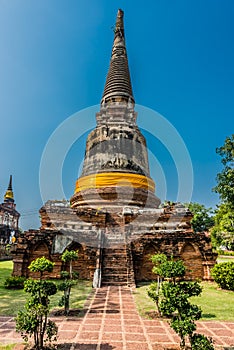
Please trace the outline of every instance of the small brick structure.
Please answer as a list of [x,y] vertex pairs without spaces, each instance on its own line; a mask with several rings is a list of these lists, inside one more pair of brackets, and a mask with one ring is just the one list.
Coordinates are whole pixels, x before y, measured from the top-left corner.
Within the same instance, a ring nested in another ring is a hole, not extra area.
[[8,247],[18,236],[19,230],[18,224],[20,216],[19,212],[16,210],[16,206],[14,198],[14,194],[12,188],[12,176],[11,174],[8,187],[4,196],[4,202],[0,204],[0,260],[10,259]]
[[74,265],[81,278],[92,279],[95,287],[103,285],[134,285],[139,281],[147,281],[154,278],[150,256],[156,253],[164,253],[177,259],[183,259],[187,268],[187,279],[210,279],[210,268],[215,264],[216,256],[212,251],[210,238],[206,232],[194,233],[190,224],[192,213],[180,203],[160,205],[160,199],[155,196],[155,185],[150,176],[146,141],[136,123],[137,116],[130,78],[125,42],[123,19],[123,12],[119,9],[116,24],[110,66],[99,111],[96,115],[97,124],[87,137],[85,157],[82,173],[76,183],[75,193],[69,201],[49,201],[40,209],[41,223],[40,231],[30,230],[20,235],[12,250],[14,261],[13,275],[31,276],[28,266],[33,259],[44,255],[55,263],[54,271],[48,276],[59,279],[61,270],[65,268],[61,261],[61,255],[65,249],[79,249],[79,258]]

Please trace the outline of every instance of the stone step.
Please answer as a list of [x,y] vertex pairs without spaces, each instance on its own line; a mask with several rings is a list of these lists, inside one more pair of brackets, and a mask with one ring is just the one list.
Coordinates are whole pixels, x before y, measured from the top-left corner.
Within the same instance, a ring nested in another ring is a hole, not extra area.
[[108,277],[108,278],[111,277],[118,278],[118,277],[120,278],[125,277],[127,276],[127,272],[120,273],[116,271],[111,271],[113,272],[106,273],[102,273],[103,278]]
[[119,274],[124,274],[128,272],[127,267],[123,266],[122,267],[116,266],[105,266],[104,268],[103,266],[102,273],[103,274],[108,274],[118,271]]
[[122,282],[118,281],[102,281],[102,286],[128,286],[129,284],[129,287],[132,283],[131,282],[129,283],[126,281]]
[[107,244],[103,244],[104,249],[114,249],[112,250],[119,249],[125,249],[125,244],[119,244],[109,243]]
[[109,273],[110,271],[121,273],[127,273],[127,267],[125,265],[127,264],[116,265],[118,264],[104,264],[106,265],[102,267],[102,273]]
[[102,285],[134,285],[134,272],[130,269],[128,269],[128,261],[129,257],[127,252],[127,248],[126,243],[122,245],[116,245],[115,247],[111,246],[110,248],[107,247],[103,248],[102,255]]
[[103,246],[108,248],[112,248],[112,247],[116,249],[120,248],[121,249],[126,246],[126,242],[125,241],[115,240],[114,239],[112,240],[104,241],[103,244]]
[[126,249],[103,249],[103,255],[111,255],[118,254],[122,255],[125,254],[126,256]]
[[122,276],[116,275],[111,275],[107,276],[103,276],[102,281],[103,282],[127,282],[128,280],[128,276],[126,275]]
[[105,258],[110,259],[113,257],[115,257],[119,259],[119,258],[123,258],[126,259],[127,255],[127,253],[126,252],[121,254],[122,253],[117,253],[116,255],[113,251],[112,253],[105,254],[105,252],[102,256]]
[[103,261],[121,261],[126,262],[127,260],[127,255],[124,256],[120,255],[106,255],[104,256],[103,257]]
[[110,269],[114,269],[116,270],[121,269],[126,267],[127,269],[127,262],[122,260],[121,261],[117,260],[113,260],[111,261],[103,261],[102,268],[102,270],[106,268]]
[[127,254],[126,252],[122,254],[120,253],[115,254],[115,253],[104,254],[102,255],[104,258],[111,259],[113,257],[119,258],[118,259],[122,257],[122,258],[126,259],[127,258]]

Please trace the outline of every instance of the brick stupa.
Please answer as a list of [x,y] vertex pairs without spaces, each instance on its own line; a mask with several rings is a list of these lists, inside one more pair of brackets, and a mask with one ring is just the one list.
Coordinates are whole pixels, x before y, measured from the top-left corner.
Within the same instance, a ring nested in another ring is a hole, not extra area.
[[150,175],[146,142],[136,123],[137,115],[134,108],[135,103],[133,95],[126,50],[123,17],[123,11],[119,10],[117,16],[110,65],[99,112],[96,116],[97,126],[87,137],[85,157],[82,173],[76,183],[75,192],[70,201],[49,201],[40,209],[41,221],[41,230],[29,230],[20,236],[14,250],[14,275],[30,276],[28,266],[33,259],[43,255],[55,262],[55,268],[49,276],[59,278],[62,265],[60,257],[65,249],[79,249],[79,258],[74,267],[82,278],[92,279],[94,287],[105,285],[129,285],[134,286],[136,282],[154,279],[150,257],[154,253],[162,253],[183,259],[187,268],[187,278],[210,279],[210,268],[214,265],[216,256],[212,252],[210,237],[204,232],[194,233],[190,224],[192,213],[180,203],[161,205],[155,194],[155,185]]

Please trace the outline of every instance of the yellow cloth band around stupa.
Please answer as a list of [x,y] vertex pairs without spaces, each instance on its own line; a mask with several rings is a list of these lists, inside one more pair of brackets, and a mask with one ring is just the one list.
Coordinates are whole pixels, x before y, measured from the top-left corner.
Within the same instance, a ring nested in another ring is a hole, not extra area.
[[141,188],[155,192],[155,185],[153,180],[143,175],[134,174],[130,173],[112,172],[108,172],[106,173],[101,173],[93,174],[79,178],[76,182],[76,186],[75,193],[88,189],[95,188],[109,187],[116,186],[126,187]]

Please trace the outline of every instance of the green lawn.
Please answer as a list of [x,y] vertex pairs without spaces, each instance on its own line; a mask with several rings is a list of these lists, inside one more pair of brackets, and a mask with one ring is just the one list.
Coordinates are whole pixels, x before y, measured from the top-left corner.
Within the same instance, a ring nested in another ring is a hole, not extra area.
[[220,255],[217,257],[217,263],[226,262],[234,261],[234,256],[230,256]]
[[[191,298],[191,301],[201,307],[203,312],[203,316],[202,320],[219,320],[234,321],[234,292],[222,290],[217,287],[216,283],[210,282],[201,282],[203,289],[201,296]],[[144,317],[149,318],[152,311],[156,311],[156,307],[152,300],[147,296],[147,290],[149,283],[141,283],[136,289],[134,293],[134,297],[136,302],[139,313]]]
[[0,344],[0,350],[10,350],[14,349],[15,345],[16,344],[11,344],[3,345],[5,344]]
[[6,344],[8,345],[2,344],[0,342],[0,350],[10,350],[14,349],[14,348],[16,344]]
[[[18,312],[22,308],[25,303],[28,294],[21,290],[10,290],[4,288],[4,282],[6,278],[10,276],[12,271],[13,265],[12,261],[5,261],[0,263],[0,316],[16,316]],[[72,288],[71,297],[71,308],[76,308],[82,309],[85,302],[92,289],[92,283],[89,281],[79,280],[77,285]],[[62,295],[62,292],[58,292],[57,294],[51,297],[51,308],[58,308],[58,302]],[[59,281],[54,281],[57,283]]]

